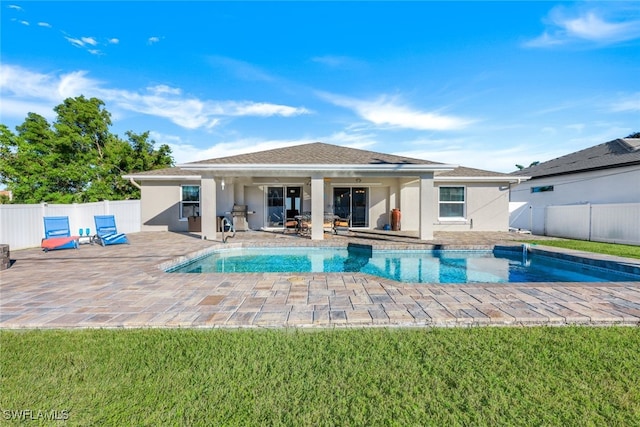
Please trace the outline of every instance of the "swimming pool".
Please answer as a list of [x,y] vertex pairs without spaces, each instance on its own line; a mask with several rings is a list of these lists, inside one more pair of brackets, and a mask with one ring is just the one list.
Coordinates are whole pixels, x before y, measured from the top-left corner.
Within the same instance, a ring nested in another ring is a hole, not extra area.
[[506,250],[502,251],[404,250],[373,250],[368,246],[357,245],[341,248],[280,247],[258,248],[237,248],[218,250],[203,257],[187,261],[165,270],[172,273],[364,273],[401,282],[414,283],[495,283],[640,281],[640,275],[623,273],[613,270],[520,251]]

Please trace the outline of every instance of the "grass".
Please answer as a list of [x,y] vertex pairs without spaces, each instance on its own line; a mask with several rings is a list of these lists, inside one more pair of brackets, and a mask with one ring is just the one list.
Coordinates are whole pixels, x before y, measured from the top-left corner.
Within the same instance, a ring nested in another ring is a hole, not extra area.
[[631,258],[640,258],[640,246],[618,244],[566,239],[552,240],[527,240],[526,243],[543,245],[583,251],[597,253],[612,255]]
[[127,330],[1,331],[0,418],[8,419],[11,410],[68,411],[67,425],[367,425],[478,425],[562,426],[581,425],[640,425],[640,328],[626,327],[595,328],[591,327],[531,328],[385,329],[306,330],[197,330],[151,329]]

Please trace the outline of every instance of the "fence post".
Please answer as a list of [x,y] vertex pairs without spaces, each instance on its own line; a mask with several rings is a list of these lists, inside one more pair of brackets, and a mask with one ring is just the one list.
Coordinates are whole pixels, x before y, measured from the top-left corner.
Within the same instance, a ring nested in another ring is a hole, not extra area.
[[104,209],[104,214],[106,215],[110,214],[110,209],[109,200],[103,200],[103,204],[104,206],[103,211]]
[[48,206],[47,202],[41,202],[41,216],[40,223],[42,228],[41,229],[41,233],[44,237],[44,217],[48,216],[47,215],[47,206]]
[[586,204],[589,209],[589,241],[591,241],[591,237],[593,234],[593,206],[590,202]]

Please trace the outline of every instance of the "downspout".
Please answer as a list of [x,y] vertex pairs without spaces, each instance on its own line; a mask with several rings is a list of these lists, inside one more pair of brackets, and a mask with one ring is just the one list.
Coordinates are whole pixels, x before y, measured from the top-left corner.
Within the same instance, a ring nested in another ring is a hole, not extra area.
[[130,178],[130,183],[140,190],[142,190],[141,184],[140,186],[137,182],[135,182],[134,178]]

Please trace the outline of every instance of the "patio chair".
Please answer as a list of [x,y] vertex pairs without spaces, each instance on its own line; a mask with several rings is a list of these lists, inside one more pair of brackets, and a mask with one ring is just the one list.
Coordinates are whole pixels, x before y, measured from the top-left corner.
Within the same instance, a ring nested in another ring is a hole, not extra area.
[[332,213],[327,213],[325,212],[324,216],[323,229],[325,232],[327,231],[334,234],[337,234],[337,231],[335,225],[337,219],[338,219],[337,215],[336,215]]
[[283,231],[287,232],[288,230],[292,230],[296,232],[298,232],[299,228],[299,221],[297,218],[299,215],[298,210],[292,209],[294,210],[288,210],[286,211],[285,230]]
[[310,212],[308,213],[303,213],[303,215],[299,216],[299,221],[298,234],[302,236],[310,236],[311,234],[312,225],[311,220],[311,214]]
[[351,215],[349,215],[345,218],[343,218],[337,217],[334,222],[334,228],[335,234],[348,234],[349,228],[350,219]]
[[96,215],[94,217],[96,228],[96,240],[103,246],[117,244],[128,244],[129,242],[125,234],[123,233],[118,233],[114,215]]
[[71,236],[68,216],[58,216],[56,217],[44,217],[44,232],[45,236],[41,242],[41,246],[45,252],[52,250],[78,248],[78,244],[79,236]]

